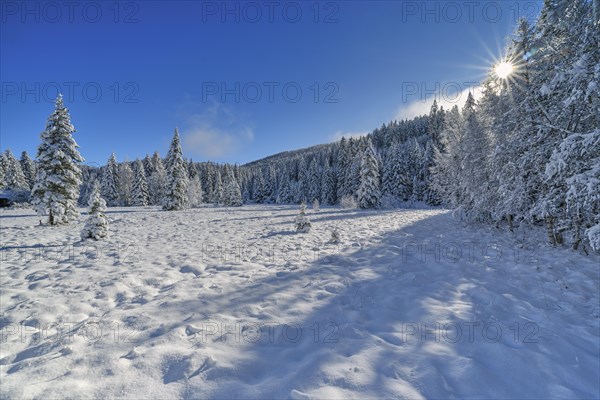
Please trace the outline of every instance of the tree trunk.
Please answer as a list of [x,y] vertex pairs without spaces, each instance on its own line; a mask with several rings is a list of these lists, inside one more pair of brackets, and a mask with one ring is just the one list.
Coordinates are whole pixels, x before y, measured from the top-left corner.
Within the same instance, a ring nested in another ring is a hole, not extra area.
[[575,232],[574,237],[573,250],[577,250],[578,249],[581,242],[580,229],[580,222],[581,221],[577,220],[574,222],[574,226]]
[[555,246],[557,243],[557,239],[555,230],[554,225],[554,218],[549,216],[545,218],[545,222],[547,230],[548,242],[549,240],[550,245]]

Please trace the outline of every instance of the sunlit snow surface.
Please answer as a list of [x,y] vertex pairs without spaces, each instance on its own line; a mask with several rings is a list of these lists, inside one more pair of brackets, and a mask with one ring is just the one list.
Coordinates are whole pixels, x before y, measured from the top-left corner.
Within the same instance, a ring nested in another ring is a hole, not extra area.
[[[566,249],[548,249],[539,233],[518,232],[514,235],[495,228],[464,227],[443,210],[354,211],[330,208],[307,212],[313,228],[309,234],[296,234],[293,229],[297,206],[250,206],[234,209],[208,207],[178,212],[162,212],[155,208],[109,209],[109,240],[80,242],[79,235],[84,222],[66,227],[38,226],[38,218],[29,210],[0,211],[2,245],[0,391],[1,398],[357,398],[599,398],[599,256],[584,256]],[[337,226],[342,239],[340,244],[330,243],[331,229]]]

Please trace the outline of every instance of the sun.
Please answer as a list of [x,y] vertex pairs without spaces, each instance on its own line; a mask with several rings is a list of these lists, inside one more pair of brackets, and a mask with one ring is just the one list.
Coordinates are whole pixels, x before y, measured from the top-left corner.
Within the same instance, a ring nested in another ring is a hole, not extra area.
[[506,61],[502,61],[496,65],[494,70],[496,75],[497,76],[502,79],[507,79],[509,75],[513,72],[513,66],[511,63]]

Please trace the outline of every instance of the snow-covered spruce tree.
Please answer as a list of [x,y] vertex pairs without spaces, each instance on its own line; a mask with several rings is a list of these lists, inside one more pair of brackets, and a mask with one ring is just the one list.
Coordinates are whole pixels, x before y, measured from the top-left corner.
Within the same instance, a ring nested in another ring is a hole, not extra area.
[[151,175],[155,172],[154,165],[154,164],[151,157],[147,153],[146,155],[142,161],[146,177],[147,183],[149,180]]
[[105,214],[106,208],[106,203],[100,194],[100,186],[95,182],[89,201],[89,215],[81,234],[81,238],[84,239],[91,238],[95,240],[108,237],[108,222]]
[[275,202],[277,195],[277,181],[275,169],[274,165],[269,165],[265,172],[264,179],[264,191],[262,197],[264,203],[271,203]]
[[204,202],[208,203],[212,202],[213,195],[214,173],[215,175],[214,167],[213,163],[209,162],[203,165],[201,171],[199,171],[202,177],[201,183],[202,183],[203,196]]
[[286,167],[284,166],[280,174],[279,185],[279,189],[276,201],[277,204],[285,204],[292,203],[293,199],[288,171]]
[[0,189],[4,188],[6,186],[6,182],[5,181],[8,162],[6,158],[6,157],[5,153],[0,153]]
[[[599,249],[600,199],[600,51],[598,44],[600,33],[600,21],[594,17],[598,12],[589,1],[575,0],[545,5],[541,19],[546,22],[538,31],[543,32],[542,40],[545,46],[542,52],[546,57],[542,59],[551,69],[545,76],[541,90],[542,96],[538,102],[542,104],[542,127],[535,132],[548,144],[546,148],[552,147],[552,153],[547,164],[544,179],[544,190],[534,210],[555,219],[555,235],[549,235],[551,242],[563,229],[573,233],[573,248],[577,249],[581,243],[589,241],[592,248]],[[569,57],[563,56],[568,51]]]
[[325,164],[323,171],[321,185],[321,201],[323,204],[327,204],[334,205],[337,199],[336,196],[336,184],[335,180],[336,176],[336,171],[330,164],[328,160]]
[[147,206],[149,203],[149,196],[145,170],[144,165],[139,159],[134,162],[134,179],[132,187],[132,204],[135,206]]
[[30,189],[32,188],[34,183],[35,177],[35,163],[30,157],[27,151],[23,151],[21,155],[20,161],[21,167],[26,179]]
[[348,193],[348,195],[355,197],[357,196],[360,185],[360,173],[362,162],[362,158],[367,146],[362,146],[359,140],[355,140],[351,138],[349,141],[349,148],[353,149],[350,163],[348,168],[346,172],[346,182]]
[[300,212],[298,216],[296,217],[295,222],[295,227],[297,232],[307,233],[310,232],[311,227],[311,223],[309,219],[306,215],[306,205],[303,201],[300,204]]
[[242,198],[240,188],[238,183],[235,177],[233,170],[229,165],[225,165],[224,198],[223,202],[225,206],[230,206],[237,207],[242,206]]
[[17,202],[23,202],[28,201],[30,193],[30,188],[26,178],[22,170],[20,162],[15,157],[13,153],[8,148],[5,152],[6,165],[5,178],[5,187],[10,190],[13,196],[13,200]]
[[224,197],[223,185],[222,180],[220,169],[216,169],[214,175],[214,182],[212,194],[212,201],[215,206],[223,205]]
[[263,174],[259,167],[255,172],[254,176],[253,187],[253,195],[255,203],[261,203],[265,202],[268,197],[266,191],[267,190]]
[[296,194],[297,196],[296,200],[301,202],[307,200],[309,193],[309,174],[307,162],[306,158],[302,157],[299,163],[298,170],[298,189]]
[[462,148],[463,136],[462,119],[458,106],[455,105],[446,115],[446,121],[445,128],[442,132],[440,140],[441,144],[440,148],[434,149],[434,164],[432,168],[433,182],[433,187],[437,194],[448,204],[454,207],[458,207],[462,203],[463,195],[460,189],[460,179],[462,172],[462,159],[463,155]]
[[483,95],[480,101],[480,110],[490,138],[490,153],[486,186],[488,195],[482,195],[481,199],[487,198],[492,218],[497,222],[506,220],[511,231],[514,222],[519,223],[527,220],[532,221],[532,210],[542,189],[543,182],[541,166],[548,160],[550,148],[542,151],[534,139],[538,130],[539,109],[535,98],[538,91],[534,86],[535,58],[528,56],[537,52],[533,31],[526,20],[520,20],[506,55],[511,61],[518,79],[508,78],[502,79],[494,75],[490,76],[483,84]]
[[370,140],[368,140],[367,146],[362,156],[360,171],[360,183],[357,194],[359,207],[365,209],[379,207],[380,195],[379,166],[376,153]]
[[87,205],[92,191],[93,190],[93,186],[96,182],[100,182],[100,176],[101,169],[94,167],[83,165],[81,166],[82,178],[82,182],[80,186],[80,191],[78,201],[78,205]]
[[39,216],[47,215],[49,225],[65,224],[77,219],[78,215],[76,208],[81,180],[81,173],[80,164],[83,160],[78,151],[78,146],[72,135],[75,129],[71,123],[69,113],[63,102],[61,94],[56,98],[55,109],[48,119],[45,130],[41,134],[42,142],[38,148],[37,157],[37,167],[35,183],[32,191],[33,205]]
[[107,161],[107,165],[102,169],[101,184],[101,195],[106,201],[108,206],[119,206],[119,170],[115,154],[113,152]]
[[351,155],[349,150],[349,146],[346,139],[343,137],[340,142],[339,147],[338,155],[336,165],[336,171],[337,175],[336,179],[337,183],[336,188],[336,197],[339,199],[350,194],[346,178],[348,173],[347,174],[347,170],[351,161]]
[[461,189],[466,197],[465,208],[466,206],[467,217],[474,220],[482,220],[491,221],[489,206],[486,202],[486,193],[488,178],[488,164],[487,159],[489,152],[489,146],[488,139],[474,97],[470,91],[462,111],[464,123],[464,136],[463,149],[464,153],[463,162],[463,169],[461,177]]
[[134,174],[130,165],[129,162],[124,162],[119,165],[118,181],[119,191],[120,205],[125,206],[132,206],[132,189],[134,181]]
[[556,179],[562,181],[568,187],[568,191],[561,195],[565,198],[566,208],[565,213],[574,233],[573,248],[577,249],[586,236],[593,250],[600,250],[600,132],[600,128],[586,134],[572,134],[565,138],[552,156],[546,168],[547,179]]
[[393,167],[398,163],[397,158],[397,151],[394,151],[397,145],[392,145],[391,147],[383,151],[382,156],[382,173],[381,186],[382,196],[394,196],[394,192],[396,187],[393,177]]
[[431,172],[431,170],[434,164],[434,158],[435,150],[437,146],[432,139],[428,139],[425,145],[425,148],[423,152],[423,157],[421,161],[421,168],[419,173],[423,187],[423,196],[422,200],[428,204],[433,205],[439,205],[441,200],[433,188],[433,178]]
[[202,184],[200,178],[201,177],[197,174],[192,177],[191,176],[189,180],[188,191],[188,203],[189,207],[193,208],[197,208],[201,205],[203,201],[203,197]]
[[164,210],[181,210],[187,208],[187,187],[189,183],[187,172],[187,166],[184,160],[180,143],[178,130],[176,127],[172,141],[166,160],[167,182],[165,192],[165,197],[163,207]]
[[441,135],[444,128],[445,112],[442,106],[438,107],[437,101],[434,99],[430,112],[428,120],[428,133],[430,138],[436,146],[440,143]]
[[309,167],[308,176],[309,181],[308,184],[308,194],[310,201],[318,200],[321,196],[321,174],[317,159],[315,156],[310,163]]
[[157,152],[155,152],[152,158],[152,172],[149,179],[149,197],[151,205],[162,205],[164,201],[164,197],[167,179],[166,176],[166,171],[162,160]]

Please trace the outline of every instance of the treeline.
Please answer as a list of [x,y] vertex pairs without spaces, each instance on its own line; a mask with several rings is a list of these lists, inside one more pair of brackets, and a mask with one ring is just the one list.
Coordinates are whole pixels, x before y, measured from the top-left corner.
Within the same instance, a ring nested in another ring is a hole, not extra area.
[[470,96],[462,110],[452,109],[446,116],[440,145],[436,148],[432,187],[445,202],[459,209],[461,216],[471,220],[506,224],[512,231],[514,224],[525,223],[546,225],[550,244],[564,243],[568,232],[575,250],[582,244],[589,244],[594,250],[600,248],[600,10],[587,0],[546,1],[539,20],[532,26],[524,20],[520,21],[507,49],[506,62],[513,66],[506,80],[492,74],[482,84],[483,94],[477,102]]
[[[362,208],[394,207],[404,202],[421,202],[454,207],[459,218],[506,226],[511,230],[521,223],[546,225],[550,244],[562,244],[569,233],[573,247],[600,249],[600,34],[599,9],[589,0],[547,0],[536,24],[531,26],[523,19],[510,39],[503,62],[512,69],[506,77],[491,72],[482,85],[482,95],[478,100],[470,93],[464,106],[445,110],[434,102],[428,115],[385,124],[364,137],[343,139],[339,142],[278,154],[241,166],[184,160],[177,131],[165,160],[157,152],[140,160],[118,163],[113,154],[103,168],[82,167],[82,181],[79,194],[80,203],[85,204],[95,181],[101,182],[101,194],[111,206],[160,205],[168,209],[180,209],[206,203],[236,207],[245,202],[288,204],[318,201],[323,204],[353,204]],[[27,198],[36,166],[25,152],[18,162],[9,150],[0,157],[0,184]]]

